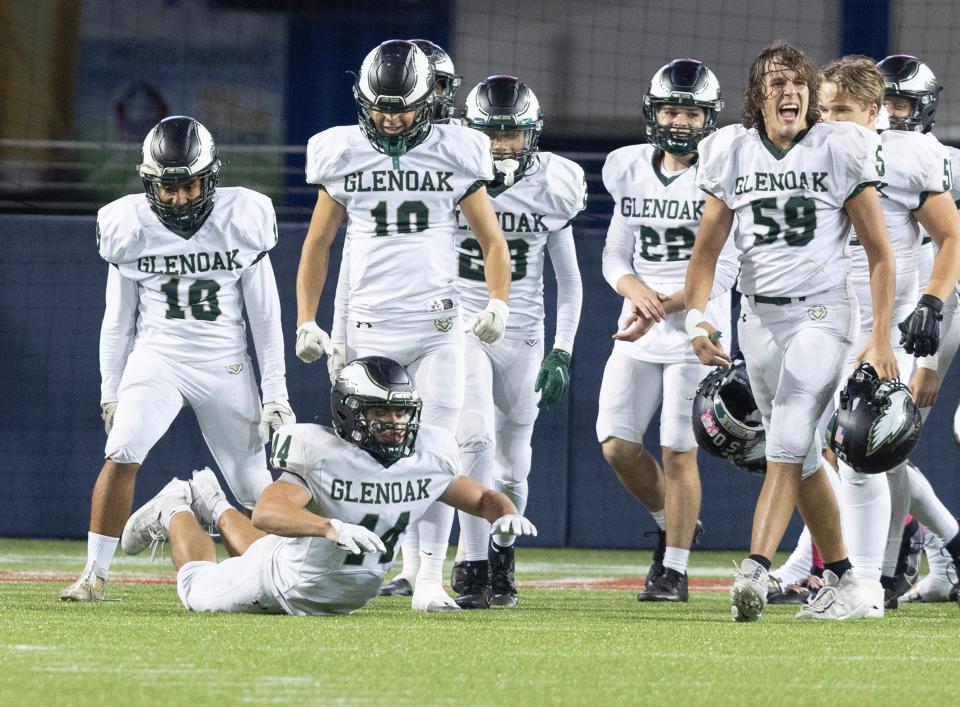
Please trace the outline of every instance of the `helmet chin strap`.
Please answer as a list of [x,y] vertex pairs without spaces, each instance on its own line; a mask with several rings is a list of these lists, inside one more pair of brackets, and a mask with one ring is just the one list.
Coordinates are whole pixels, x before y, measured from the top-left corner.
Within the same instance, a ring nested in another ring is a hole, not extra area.
[[515,174],[521,165],[516,159],[508,158],[501,160],[495,160],[494,163],[496,170],[504,174],[504,185],[508,187],[513,185],[515,180]]

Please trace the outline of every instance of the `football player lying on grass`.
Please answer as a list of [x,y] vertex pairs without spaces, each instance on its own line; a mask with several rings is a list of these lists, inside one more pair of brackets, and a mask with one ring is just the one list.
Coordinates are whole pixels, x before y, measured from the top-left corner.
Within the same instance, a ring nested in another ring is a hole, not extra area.
[[[437,500],[491,521],[491,532],[505,536],[536,535],[536,530],[506,496],[459,475],[459,451],[453,436],[438,427],[419,424],[422,402],[405,368],[384,357],[363,357],[342,369],[332,392],[333,431],[313,423],[283,426],[274,438],[272,462],[282,475],[262,493],[250,519],[229,506],[211,471],[195,474],[193,486],[176,478],[132,516],[123,532],[122,547],[132,555],[149,545],[169,538],[181,601],[190,610],[301,615],[349,614],[376,596],[392,564],[395,547],[407,526],[417,520]],[[243,554],[217,564],[214,543],[201,528],[200,520],[217,526],[226,543]],[[414,596],[413,610],[436,610],[431,602],[418,602]],[[207,477],[202,488],[195,483],[198,476]]]

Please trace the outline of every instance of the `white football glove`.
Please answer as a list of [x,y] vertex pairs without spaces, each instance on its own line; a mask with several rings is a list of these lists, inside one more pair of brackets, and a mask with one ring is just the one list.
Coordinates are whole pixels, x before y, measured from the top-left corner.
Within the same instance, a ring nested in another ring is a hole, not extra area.
[[300,325],[296,331],[296,356],[306,363],[312,363],[331,350],[331,343],[328,334],[319,327],[315,321],[309,321]]
[[327,365],[330,378],[331,384],[335,384],[340,371],[347,365],[347,353],[345,343],[331,343],[331,349],[328,353]]
[[508,514],[498,519],[491,524],[491,535],[496,534],[520,536],[537,536],[537,530],[533,524],[523,516],[519,514]]
[[490,345],[496,345],[503,339],[507,320],[509,313],[509,306],[500,299],[490,299],[485,309],[476,315],[471,323],[470,328],[481,341]]
[[114,417],[118,403],[116,402],[107,402],[101,404],[101,415],[104,425],[105,432],[109,435],[113,425]]
[[335,544],[337,548],[354,555],[379,552],[383,554],[386,550],[380,538],[373,532],[362,526],[343,522],[332,518],[330,522],[336,532]]
[[295,415],[286,399],[279,400],[265,403],[263,406],[259,430],[261,439],[264,444],[271,438],[272,432],[274,432],[284,425],[297,423]]

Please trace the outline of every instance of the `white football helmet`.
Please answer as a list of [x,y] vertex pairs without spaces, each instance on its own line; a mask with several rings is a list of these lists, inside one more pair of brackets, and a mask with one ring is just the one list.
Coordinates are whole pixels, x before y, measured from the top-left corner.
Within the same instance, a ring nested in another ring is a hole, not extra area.
[[911,115],[903,119],[891,119],[891,129],[921,132],[925,133],[930,131],[934,124],[934,116],[939,99],[939,95],[943,88],[930,68],[923,62],[911,55],[899,54],[889,56],[877,63],[877,67],[884,76],[886,87],[884,96],[910,99],[913,103],[913,110]]

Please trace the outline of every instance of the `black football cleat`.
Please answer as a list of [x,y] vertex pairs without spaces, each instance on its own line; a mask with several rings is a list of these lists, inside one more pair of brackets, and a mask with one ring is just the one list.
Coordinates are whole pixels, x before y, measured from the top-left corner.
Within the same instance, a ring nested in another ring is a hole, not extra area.
[[413,588],[407,579],[402,576],[399,576],[391,582],[382,586],[378,592],[379,596],[411,596],[413,592]]
[[645,580],[644,591],[647,591],[651,589],[658,578],[663,574],[665,569],[661,560],[654,559],[649,568]]
[[454,588],[458,594],[455,598],[455,602],[463,609],[488,609],[491,603],[490,563],[484,559],[480,561],[467,561],[456,563],[455,567],[457,571],[458,586]]
[[510,608],[517,605],[518,599],[515,581],[515,563],[514,546],[498,547],[491,538],[488,550],[491,584],[491,596],[490,605],[495,607]]
[[779,580],[772,576],[768,576],[767,604],[778,605],[801,605],[806,603],[810,595],[810,590],[799,588],[794,585],[786,589],[783,588]]
[[917,582],[920,566],[921,555],[924,544],[924,528],[917,519],[913,518],[909,523],[904,525],[894,576],[895,583],[894,587],[897,597],[902,596]]
[[637,600],[641,602],[688,602],[688,577],[686,573],[680,573],[670,568],[665,568],[662,574],[655,578],[650,587],[637,595]]
[[460,595],[463,591],[467,573],[466,566],[467,563],[463,561],[455,562],[451,570],[450,580],[451,590]]
[[895,577],[885,576],[881,576],[880,581],[884,591],[884,609],[889,610],[897,610],[899,603]]

